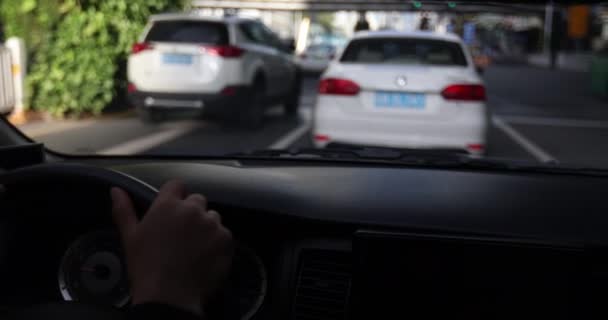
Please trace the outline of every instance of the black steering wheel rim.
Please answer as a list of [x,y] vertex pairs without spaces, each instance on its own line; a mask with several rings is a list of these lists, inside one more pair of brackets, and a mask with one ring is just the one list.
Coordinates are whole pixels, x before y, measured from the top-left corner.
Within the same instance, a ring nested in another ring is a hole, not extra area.
[[[140,218],[146,212],[155,198],[158,192],[155,188],[133,177],[114,170],[78,164],[54,163],[49,163],[16,169],[0,175],[0,185],[8,189],[14,186],[26,186],[30,184],[56,182],[59,186],[65,182],[101,187],[109,192],[111,187],[118,187],[124,189],[130,196]],[[9,319],[37,320],[51,318],[61,318],[67,320],[87,318],[93,320],[108,320],[120,319],[125,316],[119,309],[108,306],[103,306],[67,301],[32,306],[25,309],[17,310],[9,314]]]
[[148,184],[129,175],[114,170],[103,168],[79,164],[63,163],[48,163],[16,169],[0,175],[0,184],[9,189],[14,184],[25,184],[47,182],[55,182],[60,184],[65,181],[69,181],[73,183],[81,183],[84,185],[92,185],[109,189],[112,187],[118,187],[129,193],[140,217],[147,211],[159,191]]

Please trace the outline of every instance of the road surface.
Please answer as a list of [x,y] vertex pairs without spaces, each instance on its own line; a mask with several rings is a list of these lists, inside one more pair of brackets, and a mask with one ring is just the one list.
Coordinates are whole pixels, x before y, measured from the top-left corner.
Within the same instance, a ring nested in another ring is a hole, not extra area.
[[[579,72],[555,71],[523,65],[491,66],[484,75],[492,117],[488,156],[510,159],[578,164],[585,166],[608,167],[608,102],[591,96],[588,74]],[[317,78],[307,77],[303,84],[303,95],[300,102],[300,118],[290,120],[283,118],[279,107],[268,109],[264,128],[252,132],[180,115],[158,125],[143,124],[132,114],[105,117],[101,119],[78,121],[58,121],[25,125],[20,128],[34,139],[45,143],[49,148],[66,153],[89,154],[135,154],[216,155],[270,148],[310,147],[310,128],[311,112],[316,94]]]

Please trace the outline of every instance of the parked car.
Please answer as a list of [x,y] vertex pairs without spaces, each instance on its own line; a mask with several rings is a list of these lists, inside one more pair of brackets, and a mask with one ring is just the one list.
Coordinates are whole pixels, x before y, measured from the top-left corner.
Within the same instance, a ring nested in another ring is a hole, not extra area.
[[250,127],[258,127],[263,119],[264,108],[272,103],[282,102],[287,115],[297,114],[300,86],[300,75],[291,53],[273,32],[259,21],[233,16],[218,18],[183,13],[179,14],[165,14],[152,16],[139,41],[134,46],[128,62],[129,96],[144,120],[160,120],[165,113],[180,109],[199,109],[203,116],[218,116],[226,120],[234,120]]
[[479,48],[478,46],[469,47],[470,52],[473,59],[473,63],[480,74],[493,63],[492,58],[492,50],[489,48]]
[[320,73],[324,71],[328,66],[330,62],[335,56],[337,49],[336,47],[330,44],[315,44],[307,47],[302,53],[298,55],[297,60],[299,67],[305,72],[316,73]]
[[432,148],[465,150],[471,153],[480,154],[486,150],[486,129],[488,125],[488,118],[484,83],[476,71],[470,54],[457,36],[420,32],[377,31],[357,34],[348,44],[339,59],[331,65],[321,77],[314,115],[313,136],[315,145],[321,148],[331,143],[408,148]]

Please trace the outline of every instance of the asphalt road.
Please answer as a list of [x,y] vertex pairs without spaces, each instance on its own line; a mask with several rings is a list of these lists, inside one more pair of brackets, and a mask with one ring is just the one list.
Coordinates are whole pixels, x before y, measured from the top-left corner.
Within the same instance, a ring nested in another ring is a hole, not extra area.
[[[488,156],[510,159],[578,164],[585,166],[608,167],[608,101],[593,97],[590,91],[589,77],[586,73],[550,70],[522,65],[491,66],[484,75],[488,94],[488,102],[492,115]],[[91,154],[161,154],[216,155],[270,148],[310,147],[310,117],[316,94],[317,78],[307,77],[303,84],[303,95],[300,102],[300,118],[290,120],[283,117],[279,106],[268,110],[264,127],[256,131],[248,131],[207,121],[194,119],[188,115],[180,115],[158,125],[143,124],[132,114],[104,117],[100,119],[80,121],[58,121],[27,124],[21,128],[36,140],[44,142],[49,148],[66,153]]]

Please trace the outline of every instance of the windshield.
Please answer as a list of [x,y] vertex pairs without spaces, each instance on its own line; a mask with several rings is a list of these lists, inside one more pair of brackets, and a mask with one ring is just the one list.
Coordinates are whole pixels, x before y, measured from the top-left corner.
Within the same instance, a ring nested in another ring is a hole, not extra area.
[[238,156],[286,157],[304,154],[327,159],[352,156],[364,161],[357,149],[368,156],[390,160],[385,149],[397,150],[413,159],[438,159],[450,155],[499,163],[528,162],[539,166],[608,169],[608,2],[527,2],[411,1],[397,4],[393,1],[193,1],[185,0],[131,1],[1,0],[0,9],[0,112],[28,137],[59,153],[83,155]]

